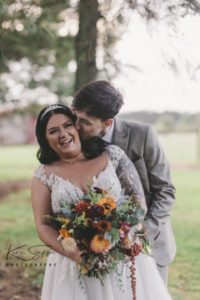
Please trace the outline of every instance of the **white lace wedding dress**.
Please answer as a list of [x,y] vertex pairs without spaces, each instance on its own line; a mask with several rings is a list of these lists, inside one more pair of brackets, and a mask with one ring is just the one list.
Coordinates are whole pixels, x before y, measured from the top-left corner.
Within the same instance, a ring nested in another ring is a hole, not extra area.
[[[128,265],[123,268],[119,264],[119,270],[122,271],[121,278],[122,288],[120,288],[114,272],[104,276],[104,287],[99,280],[94,278],[85,278],[82,282],[82,288],[78,276],[78,272],[76,262],[53,251],[48,257],[44,279],[41,299],[44,300],[132,300],[132,295],[130,275],[130,270]],[[132,171],[130,161],[121,149],[115,146],[110,146],[106,149],[108,160],[107,166],[93,181],[93,185],[106,189],[112,188],[112,194],[117,199],[121,193],[122,187],[126,187],[126,192],[131,192],[134,185],[134,192],[140,192],[141,186],[137,184],[138,175]],[[137,300],[168,300],[172,299],[169,294],[162,279],[159,274],[154,259],[142,253],[136,257],[136,292]],[[71,182],[60,177],[55,174],[45,174],[45,169],[42,164],[36,171],[34,176],[41,180],[43,184],[47,185],[51,191],[52,209],[55,214],[60,212],[60,206],[63,201],[76,201],[83,196],[82,190]],[[120,174],[115,174],[121,168]]]

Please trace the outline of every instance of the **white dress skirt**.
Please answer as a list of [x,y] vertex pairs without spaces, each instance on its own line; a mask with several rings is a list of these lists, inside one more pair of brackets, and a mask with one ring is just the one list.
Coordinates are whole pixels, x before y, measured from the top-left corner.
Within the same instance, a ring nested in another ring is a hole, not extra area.
[[[78,271],[75,262],[57,253],[54,252],[49,255],[46,267],[41,300],[132,300],[132,290],[131,285],[130,270],[129,266],[119,266],[120,280],[121,278],[120,285],[115,272],[113,272],[105,276],[103,281],[104,285],[103,286],[99,279],[85,277],[81,282],[78,278]],[[135,265],[136,267],[136,300],[168,300],[172,299],[157,269],[154,259],[142,253],[136,257]]]

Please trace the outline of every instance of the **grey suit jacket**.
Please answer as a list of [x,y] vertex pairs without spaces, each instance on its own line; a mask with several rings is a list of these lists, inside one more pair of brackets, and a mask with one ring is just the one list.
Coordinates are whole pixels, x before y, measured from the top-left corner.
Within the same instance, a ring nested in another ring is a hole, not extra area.
[[152,128],[146,124],[135,122],[127,122],[116,118],[114,125],[113,139],[112,143],[122,148],[133,162],[139,174],[143,186],[148,210],[146,216],[148,232],[152,246],[152,255],[155,259],[158,265],[165,266],[169,264],[174,258],[176,251],[175,241],[169,218],[171,209],[175,199],[175,189],[171,181],[169,165],[165,157],[164,152],[159,143],[157,136]]

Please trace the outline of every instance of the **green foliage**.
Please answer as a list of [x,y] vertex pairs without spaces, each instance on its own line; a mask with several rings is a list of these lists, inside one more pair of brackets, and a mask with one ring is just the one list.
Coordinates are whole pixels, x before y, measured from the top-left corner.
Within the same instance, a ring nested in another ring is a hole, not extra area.
[[[112,228],[108,235],[106,235],[106,238],[112,243],[118,243],[119,239],[120,241],[119,230],[115,228]],[[123,258],[123,255],[119,256]]]
[[[120,61],[113,56],[113,47],[127,29],[129,18],[132,14],[132,10],[136,11],[143,17],[144,21],[148,21],[152,19],[157,22],[167,17],[168,23],[174,25],[175,16],[184,16],[189,13],[200,13],[200,6],[196,0],[190,1],[189,0],[179,1],[172,5],[170,0],[164,1],[132,1],[128,0],[119,2],[117,7],[115,1],[79,0],[80,1],[60,0],[36,0],[20,1],[14,0],[4,1],[0,0],[0,34],[1,38],[0,61],[0,74],[5,73],[12,73],[9,65],[12,60],[19,63],[26,59],[30,64],[29,77],[29,81],[21,82],[19,78],[14,75],[14,81],[21,86],[28,90],[32,90],[38,86],[44,86],[54,93],[59,96],[59,101],[66,101],[61,98],[71,95],[74,85],[74,81],[76,81],[76,89],[89,81],[95,79],[97,74],[96,56],[97,57],[96,45],[101,48],[101,53],[102,67],[98,71],[104,77],[111,78],[117,75],[121,68]],[[3,103],[9,101],[17,103],[23,100],[5,93],[11,88],[6,85],[7,80],[0,80],[0,101]],[[48,79],[38,79],[36,75],[37,70],[48,65],[53,66],[54,72]],[[77,62],[77,68],[76,75],[74,74],[75,70],[68,71],[68,63],[73,60]],[[173,126],[168,118],[164,123],[160,125],[164,131],[166,127]],[[86,4],[86,10],[79,10]],[[26,100],[31,101],[26,94]],[[33,101],[38,101],[37,95]],[[71,26],[74,30],[68,30]],[[95,16],[95,23],[92,22]],[[78,24],[80,24],[78,32]]]
[[[62,96],[65,97],[72,94],[74,75],[68,71],[68,63],[75,59],[74,48],[74,38],[71,34],[59,35],[59,29],[62,25],[68,11],[72,9],[67,1],[35,1],[37,0],[21,1],[3,1],[1,5],[0,16],[0,30],[1,40],[0,63],[0,73],[7,73],[17,85],[23,86],[30,93],[39,86],[44,86],[54,93],[58,95],[59,100],[62,101]],[[7,80],[0,80],[0,87],[2,91],[0,95],[0,102],[19,102],[23,99],[13,97],[12,99],[7,99],[6,94],[10,88],[7,84]],[[13,67],[9,64],[12,62],[17,62],[21,64],[22,68],[26,68],[20,73],[27,74],[26,77],[16,76],[13,72]],[[46,70],[47,75],[42,77],[37,75],[45,70],[49,65],[53,70],[51,74]],[[26,101],[31,102],[30,98],[25,95]],[[76,16],[75,8],[72,17]],[[37,96],[35,96],[35,101],[38,101]],[[27,70],[27,64],[30,65]]]
[[[18,60],[24,57],[28,57],[33,62],[39,65],[44,65],[49,63],[49,56],[52,50],[55,51],[55,56],[58,61],[60,56],[59,53],[62,47],[66,48],[66,42],[70,44],[72,40],[71,37],[59,37],[57,33],[58,28],[62,20],[59,16],[64,11],[69,8],[68,1],[37,1],[31,0],[27,2],[9,1],[3,1],[0,19],[1,21],[2,48],[1,55],[1,64],[5,66],[7,60]],[[65,52],[65,62],[70,59],[71,51]]]

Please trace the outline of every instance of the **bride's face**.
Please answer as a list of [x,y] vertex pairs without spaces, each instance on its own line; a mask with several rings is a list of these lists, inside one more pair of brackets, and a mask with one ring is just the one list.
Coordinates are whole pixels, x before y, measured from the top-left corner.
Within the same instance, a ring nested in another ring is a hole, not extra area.
[[46,138],[50,147],[57,153],[60,158],[69,158],[73,157],[77,155],[81,152],[81,145],[79,136],[78,132],[75,127],[73,121],[67,116],[63,114],[53,114],[50,118],[47,124],[46,129]]

